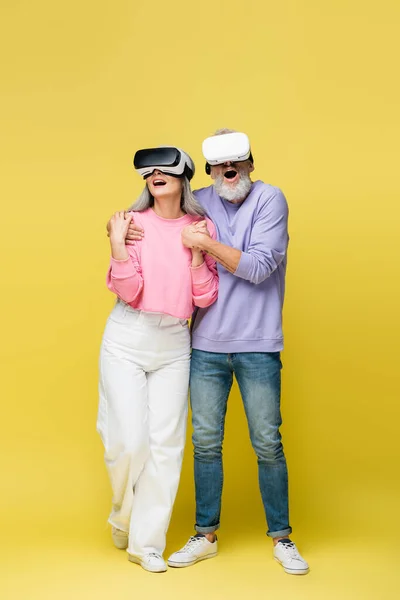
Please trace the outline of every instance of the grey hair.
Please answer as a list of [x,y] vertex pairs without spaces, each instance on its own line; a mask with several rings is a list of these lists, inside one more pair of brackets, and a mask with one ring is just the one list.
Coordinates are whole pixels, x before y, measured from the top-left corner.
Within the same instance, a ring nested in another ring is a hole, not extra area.
[[215,136],[224,135],[230,133],[235,133],[238,131],[236,130],[235,130],[227,128],[222,128],[217,130],[216,130],[213,135]]
[[[186,214],[196,216],[204,216],[205,212],[194,196],[188,179],[187,177],[183,177],[181,204],[181,208]],[[128,210],[139,212],[143,212],[154,205],[154,199],[149,190],[146,184],[145,187],[137,199]]]

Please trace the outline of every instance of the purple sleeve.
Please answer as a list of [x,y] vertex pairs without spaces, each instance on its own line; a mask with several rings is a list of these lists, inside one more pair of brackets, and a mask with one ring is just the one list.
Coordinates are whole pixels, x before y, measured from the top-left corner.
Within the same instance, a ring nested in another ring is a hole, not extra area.
[[288,219],[288,209],[286,198],[280,190],[262,206],[255,220],[251,231],[249,244],[246,252],[242,252],[238,267],[234,274],[239,277],[255,284],[261,283],[271,275],[283,260],[286,254],[288,242],[288,231],[287,227]]

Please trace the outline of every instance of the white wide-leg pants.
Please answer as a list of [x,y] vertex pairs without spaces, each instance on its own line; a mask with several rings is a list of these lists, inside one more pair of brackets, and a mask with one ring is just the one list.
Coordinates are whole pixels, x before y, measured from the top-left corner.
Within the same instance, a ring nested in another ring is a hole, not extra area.
[[187,321],[163,314],[138,311],[118,300],[107,322],[100,352],[100,396],[97,427],[105,448],[105,460],[111,483],[113,496],[109,522],[120,530],[129,531],[129,543],[128,552],[139,557],[148,552],[164,552],[166,541],[166,535],[179,482],[186,432],[190,354],[190,338]]

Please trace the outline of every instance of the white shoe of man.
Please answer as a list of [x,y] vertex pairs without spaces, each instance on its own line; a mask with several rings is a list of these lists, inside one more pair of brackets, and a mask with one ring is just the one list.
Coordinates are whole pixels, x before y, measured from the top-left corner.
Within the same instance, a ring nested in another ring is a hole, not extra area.
[[205,536],[201,534],[194,535],[196,536],[191,536],[183,548],[171,555],[168,559],[168,566],[178,568],[191,566],[200,561],[211,558],[216,556],[218,548],[216,538],[213,542],[209,542]]
[[126,549],[128,546],[128,533],[119,529],[115,527],[112,527],[112,539],[114,544],[116,548],[121,549]]
[[309,566],[308,564],[299,553],[295,544],[288,538],[284,538],[277,543],[274,547],[274,552],[273,550],[274,557],[282,566],[285,572],[289,574],[299,575],[303,575],[309,572]]
[[139,557],[128,554],[129,561],[138,564],[147,571],[155,573],[163,572],[167,571],[167,566],[161,554],[155,552],[151,552]]

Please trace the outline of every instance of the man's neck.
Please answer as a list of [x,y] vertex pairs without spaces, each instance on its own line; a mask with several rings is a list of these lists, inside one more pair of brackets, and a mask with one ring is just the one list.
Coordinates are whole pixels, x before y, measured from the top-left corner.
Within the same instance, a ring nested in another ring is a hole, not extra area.
[[236,200],[227,200],[229,203],[234,204],[239,204],[243,202],[244,202],[245,198],[238,200],[234,199]]

